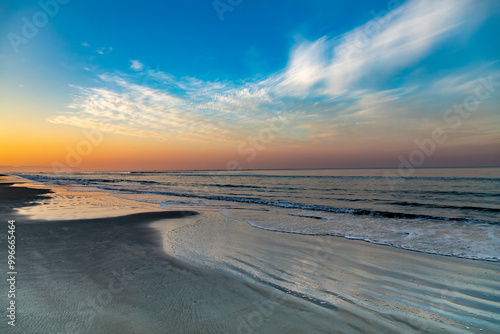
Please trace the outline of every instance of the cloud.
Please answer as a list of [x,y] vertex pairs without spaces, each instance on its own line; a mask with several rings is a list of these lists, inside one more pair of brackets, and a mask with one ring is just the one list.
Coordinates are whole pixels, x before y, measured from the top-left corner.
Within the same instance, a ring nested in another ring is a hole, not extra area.
[[111,47],[101,47],[97,49],[96,48],[96,52],[101,55],[104,55],[105,52],[109,52],[113,51],[113,48]]
[[89,47],[90,46],[87,42],[83,42],[81,45],[85,47]]
[[[386,135],[405,134],[413,130],[415,135],[440,121],[440,115],[459,98],[473,90],[478,74],[476,69],[457,71],[435,78],[428,77],[425,82],[413,82],[408,85],[398,83],[397,88],[380,88],[380,84],[402,69],[413,66],[430,54],[442,41],[469,31],[484,18],[485,9],[475,2],[466,0],[419,1],[413,0],[336,38],[324,36],[316,40],[299,43],[292,51],[286,68],[263,79],[234,82],[216,80],[206,81],[191,77],[177,78],[158,69],[150,69],[138,60],[130,60],[134,74],[104,73],[98,76],[101,88],[75,86],[75,99],[69,106],[70,111],[48,119],[52,123],[73,125],[86,128],[106,124],[106,131],[124,135],[208,142],[236,142],[254,135],[269,125],[270,119],[287,117],[288,124],[277,136],[284,141],[320,141],[330,143],[346,137],[360,139]],[[428,117],[428,123],[421,117]]]
[[136,71],[140,71],[144,68],[144,64],[143,64],[137,60],[130,60],[131,65],[130,68]]
[[[234,124],[234,119],[244,124],[244,117],[226,117],[227,113],[223,108],[215,109],[209,105],[211,100],[224,105],[232,104],[233,99],[226,100],[219,96],[209,97],[213,93],[220,90],[220,85],[216,83],[202,92],[196,90],[196,97],[191,97],[192,91],[199,83],[190,79],[183,80],[181,84],[174,87],[162,85],[162,89],[155,89],[131,82],[120,76],[109,74],[105,74],[98,77],[113,88],[92,88],[73,86],[76,92],[76,98],[68,107],[75,111],[65,113],[48,119],[53,123],[73,125],[85,128],[94,128],[101,124],[107,124],[105,131],[126,135],[154,137],[167,140],[186,139],[193,141],[218,141],[222,142],[236,138],[242,133],[248,132],[252,126],[252,120],[248,119],[247,125]],[[184,96],[178,96],[167,91],[180,86],[184,87]],[[153,76],[146,80],[156,80]],[[244,94],[251,94],[245,90]]]
[[467,31],[484,17],[484,8],[475,2],[467,0],[445,0],[439,1],[422,0],[411,1],[339,37],[333,38],[324,37],[312,42],[304,42],[295,48],[280,85],[282,90],[286,93],[291,91],[301,95],[318,94],[341,95],[365,78],[376,73],[389,73],[414,64],[426,56],[446,38],[463,31]]

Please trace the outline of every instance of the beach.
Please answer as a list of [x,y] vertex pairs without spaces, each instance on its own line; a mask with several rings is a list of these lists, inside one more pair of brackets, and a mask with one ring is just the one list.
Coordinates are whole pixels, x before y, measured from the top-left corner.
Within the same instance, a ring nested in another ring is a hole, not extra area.
[[149,1],[145,2],[44,0],[1,2],[0,82],[0,220],[0,269],[1,334],[433,334],[500,334],[500,48],[500,0],[308,1]]
[[[0,332],[39,333],[475,333],[497,333],[500,329],[500,263],[428,254],[330,236],[315,236],[269,231],[253,227],[244,221],[228,218],[216,212],[168,211],[151,204],[116,198],[104,193],[95,193],[27,182],[18,177],[2,176],[0,214],[4,222],[15,219],[17,260],[16,327],[10,326],[4,317]],[[2,257],[7,258],[6,234],[2,233]],[[8,291],[7,281],[3,280],[0,289]]]

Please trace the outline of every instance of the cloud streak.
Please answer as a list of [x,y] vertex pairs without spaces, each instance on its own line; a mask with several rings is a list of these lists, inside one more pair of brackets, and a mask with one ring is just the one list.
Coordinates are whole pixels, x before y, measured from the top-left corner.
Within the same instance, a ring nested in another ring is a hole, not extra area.
[[484,8],[476,3],[466,0],[448,0],[438,1],[422,0],[409,2],[380,17],[374,19],[340,37],[332,38],[323,37],[315,41],[301,43],[292,53],[290,62],[279,84],[284,93],[294,93],[306,96],[313,94],[338,96],[357,86],[362,86],[361,80],[376,73],[382,76],[414,64],[423,58],[442,41],[462,31],[467,31],[484,18]]
[[328,143],[346,135],[368,137],[382,131],[400,131],[408,127],[404,120],[418,117],[423,112],[418,100],[432,99],[437,89],[442,93],[439,99],[451,101],[456,91],[468,88],[465,78],[473,77],[469,72],[452,73],[449,77],[423,83],[380,89],[380,83],[395,76],[398,71],[413,66],[426,57],[444,41],[461,33],[472,31],[486,16],[485,6],[469,0],[411,1],[340,36],[333,37],[325,36],[313,41],[305,41],[297,45],[292,51],[286,68],[261,80],[248,80],[244,82],[206,81],[191,77],[177,78],[158,69],[147,68],[138,60],[129,61],[134,74],[106,73],[98,75],[102,88],[74,86],[75,97],[69,111],[48,119],[52,123],[72,125],[87,128],[106,123],[106,131],[124,135],[153,137],[162,139],[209,142],[231,142],[244,139],[264,127],[277,113],[291,120],[280,136],[283,141],[321,141]]

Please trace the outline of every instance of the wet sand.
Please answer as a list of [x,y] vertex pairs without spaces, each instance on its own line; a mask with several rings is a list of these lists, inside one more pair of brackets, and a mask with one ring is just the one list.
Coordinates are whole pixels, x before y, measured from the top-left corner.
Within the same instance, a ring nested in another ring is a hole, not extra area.
[[[15,219],[18,256],[16,328],[8,326],[5,317],[0,326],[0,332],[39,333],[423,333],[496,333],[499,328],[499,264],[428,255],[338,238],[314,237],[273,232],[256,229],[243,222],[232,220],[215,213],[134,209],[136,213],[118,214],[129,202],[105,202],[113,216],[98,217],[91,207],[82,208],[81,218],[77,219],[80,204],[70,206],[78,198],[85,198],[85,194],[70,195],[57,189],[31,189],[17,185],[0,185],[0,215],[3,220]],[[40,202],[62,208],[68,219],[52,219],[51,210],[40,210],[39,215],[26,216],[13,209]],[[6,234],[2,233],[2,256],[6,259]],[[7,283],[2,280],[0,291],[8,291]],[[53,194],[60,194],[56,202]],[[98,197],[90,203],[99,203]],[[97,212],[103,215],[101,205]]]
[[456,258],[410,251],[332,236],[314,236],[268,231],[252,227],[248,223],[227,218],[215,213],[203,212],[198,216],[179,221],[177,226],[155,222],[150,225],[161,233],[165,252],[185,261],[201,267],[232,275],[257,286],[269,286],[302,300],[333,310],[335,314],[350,314],[342,318],[347,322],[351,321],[400,326],[402,332],[435,333],[459,333],[464,331],[476,333],[498,333],[500,328],[500,263]]
[[[229,276],[193,266],[165,254],[159,234],[146,224],[153,221],[161,221],[167,224],[171,218],[195,216],[195,212],[147,212],[116,217],[57,221],[31,220],[14,212],[14,208],[26,205],[44,191],[18,187],[2,188],[2,219],[16,219],[17,255],[17,318],[15,327],[8,326],[6,318],[0,325],[0,332],[35,333],[253,333],[255,324],[265,332],[290,333],[327,332],[334,328],[343,328],[343,324],[332,323],[329,312],[282,294],[276,295],[273,289],[256,287]],[[0,287],[3,291],[9,290],[6,282],[2,280]],[[6,246],[0,252],[6,259]]]

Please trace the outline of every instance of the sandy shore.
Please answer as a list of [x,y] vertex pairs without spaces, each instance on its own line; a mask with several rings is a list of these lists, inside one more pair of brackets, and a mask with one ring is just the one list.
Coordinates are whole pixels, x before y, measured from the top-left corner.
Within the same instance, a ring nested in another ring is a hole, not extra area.
[[[70,194],[56,188],[49,190],[41,186],[0,185],[0,215],[4,221],[15,219],[18,256],[16,327],[8,326],[5,317],[0,326],[0,332],[39,333],[423,333],[494,333],[499,331],[500,297],[499,264],[416,253],[339,238],[306,236],[264,231],[214,213],[174,212],[138,207],[130,214],[130,203],[125,201],[119,203],[91,194]],[[14,210],[40,200],[47,205],[31,210]],[[6,234],[2,232],[2,258],[7,259]],[[60,208],[66,215],[55,220],[53,207]],[[70,205],[75,202],[88,204],[77,219],[80,204]],[[1,280],[0,291],[8,291],[7,282]],[[113,217],[102,215],[107,204]],[[18,212],[31,212],[31,217]]]
[[[159,234],[146,224],[153,221],[161,221],[167,224],[171,218],[192,216],[194,212],[147,212],[116,217],[57,221],[30,220],[12,209],[26,205],[38,195],[47,191],[17,187],[1,187],[2,196],[15,199],[2,202],[2,218],[16,220],[16,229],[18,257],[17,270],[16,327],[8,327],[6,318],[0,325],[0,332],[37,333],[245,333],[254,332],[245,320],[250,316],[253,324],[263,323],[267,332],[299,333],[325,332],[324,328],[332,328],[328,312],[283,294],[277,296],[272,289],[253,286],[232,277],[193,266],[165,254]],[[269,318],[263,319],[261,313],[254,313],[255,306],[265,314],[272,313]],[[0,288],[3,292],[9,289],[3,279]],[[5,246],[0,252],[6,258],[6,244],[2,242]],[[2,240],[6,240],[6,235],[2,233]]]
[[259,286],[268,286],[303,300],[331,310],[333,314],[350,324],[369,323],[373,328],[356,328],[362,332],[378,332],[373,327],[384,328],[383,332],[391,331],[427,333],[458,333],[466,331],[476,333],[498,333],[500,328],[500,263],[463,259],[415,252],[348,239],[328,236],[312,236],[268,231],[252,227],[248,223],[223,217],[219,213],[205,213],[179,222],[177,226],[155,222],[150,225],[161,233],[165,252],[198,266],[239,277],[244,281]]

